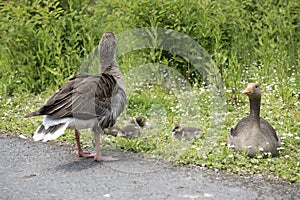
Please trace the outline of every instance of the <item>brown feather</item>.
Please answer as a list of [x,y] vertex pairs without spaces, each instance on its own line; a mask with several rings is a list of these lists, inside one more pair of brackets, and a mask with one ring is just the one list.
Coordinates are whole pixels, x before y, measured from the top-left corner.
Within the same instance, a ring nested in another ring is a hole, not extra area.
[[38,110],[25,116],[26,117],[30,117],[40,115],[48,115],[52,117],[50,118],[56,119],[64,117],[75,117],[79,119],[88,119],[98,117],[105,116],[109,114],[111,110],[111,102],[113,97],[118,93],[123,93],[126,98],[125,91],[122,90],[113,76],[108,73],[103,73],[100,75],[95,75],[97,76],[83,74],[79,74],[72,78],[65,84],[53,95],[49,98],[44,106]]

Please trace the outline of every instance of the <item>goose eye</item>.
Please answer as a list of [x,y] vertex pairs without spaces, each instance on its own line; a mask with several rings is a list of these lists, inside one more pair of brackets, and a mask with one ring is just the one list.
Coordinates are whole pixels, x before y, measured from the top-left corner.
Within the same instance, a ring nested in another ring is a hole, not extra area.
[[259,88],[258,84],[257,86],[256,84],[255,88]]

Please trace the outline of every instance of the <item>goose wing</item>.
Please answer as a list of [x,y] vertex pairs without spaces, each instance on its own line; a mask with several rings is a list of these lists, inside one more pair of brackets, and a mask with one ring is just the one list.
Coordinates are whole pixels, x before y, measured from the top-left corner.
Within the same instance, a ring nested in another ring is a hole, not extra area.
[[272,127],[270,123],[261,117],[260,120],[261,130],[262,128],[263,133],[268,134],[270,138],[275,138],[278,144],[280,144],[281,140],[280,142],[280,138],[279,136],[276,132],[274,128]]
[[73,117],[81,119],[89,119],[97,117],[110,115],[112,110],[115,105],[111,103],[115,98],[119,99],[118,94],[120,88],[117,82],[113,76],[108,74],[103,74],[96,76],[89,75],[83,74],[79,74],[72,78],[65,84],[53,95],[48,99],[46,103],[41,109],[26,116],[25,117],[40,115],[48,115],[52,117],[50,118],[56,119],[64,117]]
[[247,118],[243,118],[235,127],[230,129],[229,133],[231,137],[236,137],[241,134],[243,134],[243,132],[248,131],[249,127],[249,124],[251,124],[251,121],[249,117],[245,117]]

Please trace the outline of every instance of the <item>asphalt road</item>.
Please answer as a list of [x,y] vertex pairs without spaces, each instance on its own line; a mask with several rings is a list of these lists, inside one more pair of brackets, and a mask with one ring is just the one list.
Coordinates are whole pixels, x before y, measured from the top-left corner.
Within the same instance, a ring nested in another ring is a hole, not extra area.
[[137,154],[118,152],[104,152],[119,158],[119,161],[104,163],[97,163],[90,159],[79,158],[75,156],[75,148],[71,146],[53,144],[38,142],[34,142],[29,139],[23,139],[0,133],[0,146],[1,150],[0,159],[0,199],[28,199],[32,200],[37,199],[77,199],[132,200],[136,199],[140,200],[147,199],[153,200],[168,199],[174,200],[197,199],[219,199],[226,200],[241,199],[245,200],[256,199],[300,199],[300,185],[290,185],[287,183],[276,180],[265,180],[261,177],[243,177],[235,175],[226,175],[220,172],[213,172],[209,170],[205,170],[195,167],[175,167],[170,164],[151,159],[146,159]]

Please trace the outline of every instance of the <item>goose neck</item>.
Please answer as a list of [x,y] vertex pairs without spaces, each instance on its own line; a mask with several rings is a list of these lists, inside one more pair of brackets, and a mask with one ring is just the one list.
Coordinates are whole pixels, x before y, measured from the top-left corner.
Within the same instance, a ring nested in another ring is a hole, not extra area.
[[259,119],[260,115],[260,105],[261,97],[256,97],[258,98],[250,98],[250,116],[252,116],[256,118],[257,119]]

